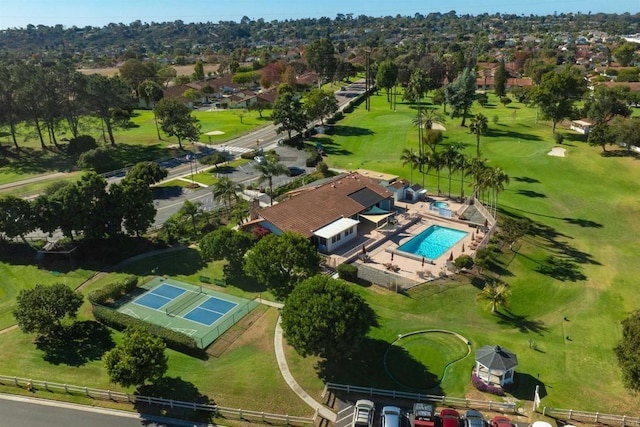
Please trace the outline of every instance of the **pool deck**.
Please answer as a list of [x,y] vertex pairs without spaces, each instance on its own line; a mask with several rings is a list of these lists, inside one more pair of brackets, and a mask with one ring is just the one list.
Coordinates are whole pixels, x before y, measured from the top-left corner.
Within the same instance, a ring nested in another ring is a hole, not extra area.
[[[485,237],[485,233],[468,222],[458,219],[458,215],[462,213],[463,205],[446,198],[437,197],[433,199],[446,201],[453,213],[452,218],[440,217],[437,212],[429,210],[429,202],[396,202],[395,206],[401,213],[396,216],[397,223],[393,229],[378,229],[362,227],[356,246],[352,245],[341,253],[332,254],[330,264],[337,265],[352,258],[355,250],[357,254],[353,263],[359,266],[364,265],[371,268],[380,270],[389,281],[396,277],[403,288],[408,288],[452,273],[450,258],[453,253],[453,260],[462,254],[473,256],[475,251]],[[432,225],[438,225],[469,233],[435,260],[425,260],[424,265],[420,258],[415,256],[409,257],[396,252],[399,246],[405,243]],[[366,263],[363,259],[362,245],[366,248]]]

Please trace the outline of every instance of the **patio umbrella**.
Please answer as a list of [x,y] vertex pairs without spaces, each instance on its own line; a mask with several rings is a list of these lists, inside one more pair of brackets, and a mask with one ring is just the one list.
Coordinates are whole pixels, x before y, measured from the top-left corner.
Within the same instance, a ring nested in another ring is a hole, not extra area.
[[362,248],[362,253],[365,254],[367,253],[365,245],[363,243]]
[[425,263],[425,259],[423,256],[422,258],[422,266],[423,268]]
[[475,235],[472,231],[472,234],[471,239],[474,240],[475,240]]
[[394,258],[394,254],[392,251],[391,253],[391,260],[392,262]]
[[453,252],[451,252],[449,259],[449,261],[453,261],[454,257]]
[[465,250],[465,247],[463,242],[462,247],[462,252],[466,251]]

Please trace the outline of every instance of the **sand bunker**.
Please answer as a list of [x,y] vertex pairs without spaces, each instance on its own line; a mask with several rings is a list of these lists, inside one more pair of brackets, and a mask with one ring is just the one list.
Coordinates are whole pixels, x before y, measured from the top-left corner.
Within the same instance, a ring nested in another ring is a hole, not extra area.
[[438,123],[434,123],[433,122],[432,127],[433,130],[437,130],[446,131],[446,128],[442,125]]
[[550,152],[546,153],[551,156],[561,157],[565,157],[565,152],[567,151],[563,148],[559,147],[553,147]]

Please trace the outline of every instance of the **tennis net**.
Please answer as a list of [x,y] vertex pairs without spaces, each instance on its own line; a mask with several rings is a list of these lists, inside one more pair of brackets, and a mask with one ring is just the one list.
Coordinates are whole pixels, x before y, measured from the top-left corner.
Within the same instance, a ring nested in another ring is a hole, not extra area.
[[203,293],[201,286],[198,292],[193,292],[193,295],[187,296],[183,298],[173,306],[165,308],[165,311],[167,315],[176,317],[175,315],[189,306],[199,299],[200,299]]

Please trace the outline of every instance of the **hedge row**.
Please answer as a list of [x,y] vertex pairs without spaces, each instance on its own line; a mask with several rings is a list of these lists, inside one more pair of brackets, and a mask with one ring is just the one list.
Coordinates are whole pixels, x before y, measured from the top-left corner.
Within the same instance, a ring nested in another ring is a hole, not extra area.
[[167,347],[177,351],[198,356],[202,356],[202,350],[198,348],[196,342],[193,338],[181,333],[158,326],[124,314],[112,309],[98,305],[93,305],[92,310],[95,319],[106,326],[122,331],[131,325],[142,329],[149,333],[158,337],[163,340]]
[[100,289],[90,292],[87,298],[93,304],[107,304],[115,301],[121,297],[135,290],[138,284],[138,276],[128,276],[123,281],[110,283]]
[[358,279],[358,271],[357,267],[351,264],[347,264],[343,263],[337,267],[337,271],[340,278],[346,281],[357,283]]

